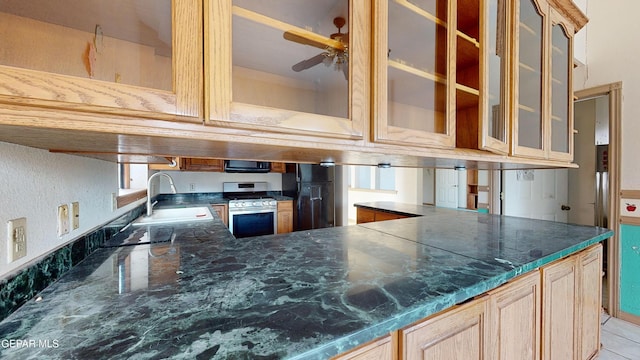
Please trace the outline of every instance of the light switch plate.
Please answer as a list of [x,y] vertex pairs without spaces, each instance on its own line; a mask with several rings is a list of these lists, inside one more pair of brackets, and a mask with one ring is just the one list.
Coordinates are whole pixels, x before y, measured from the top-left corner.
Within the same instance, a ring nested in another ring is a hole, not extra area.
[[69,207],[66,203],[62,205],[58,206],[57,213],[57,231],[58,237],[62,236],[69,233],[70,224],[69,221]]
[[73,202],[72,205],[72,210],[71,214],[72,218],[72,229],[75,230],[79,228],[79,202]]
[[8,243],[7,260],[8,263],[15,261],[27,255],[26,240],[26,218],[22,218],[14,219],[7,222],[7,245]]

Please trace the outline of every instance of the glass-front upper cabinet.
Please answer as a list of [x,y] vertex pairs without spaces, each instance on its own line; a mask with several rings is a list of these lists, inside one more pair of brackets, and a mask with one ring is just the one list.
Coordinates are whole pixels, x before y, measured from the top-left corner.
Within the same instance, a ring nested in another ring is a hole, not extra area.
[[484,76],[484,90],[481,94],[482,100],[482,107],[480,113],[480,148],[502,154],[509,154],[509,123],[507,114],[509,110],[509,80],[508,71],[510,67],[509,45],[511,41],[510,22],[510,17],[512,2],[507,0],[486,0],[484,12],[485,25],[481,39],[483,62],[481,62],[481,72]]
[[549,7],[546,3],[540,3],[536,0],[521,0],[516,2],[515,17],[515,35],[517,52],[514,57],[514,72],[515,86],[513,116],[513,155],[546,158],[546,152],[545,138],[547,129],[545,125],[546,116],[544,112],[547,104],[545,99],[548,95],[545,72],[547,71],[546,60],[548,55],[545,45],[547,15]]
[[28,103],[57,107],[140,115],[153,111],[155,118],[163,118],[163,114],[169,114],[168,118],[174,119],[178,116],[202,118],[203,101],[202,58],[202,0],[196,0],[84,0],[32,0],[28,1],[0,1],[0,94],[18,102],[28,99]]
[[550,128],[551,136],[550,153],[549,157],[554,159],[571,161],[573,158],[573,130],[574,126],[573,119],[573,98],[572,85],[573,54],[572,37],[567,29],[570,28],[557,13],[552,10],[551,13],[552,18],[551,37],[551,95],[551,124]]
[[369,89],[370,53],[370,4],[365,0],[291,0],[275,1],[253,0],[206,0],[205,17],[205,48],[207,68],[205,91],[208,100],[206,117],[213,125],[281,133],[287,133],[359,140],[363,138],[364,126],[370,115]]
[[455,10],[456,0],[376,0],[374,10],[374,141],[379,142],[406,145],[434,147],[455,147],[455,51],[456,33],[455,24],[451,25],[452,14]]

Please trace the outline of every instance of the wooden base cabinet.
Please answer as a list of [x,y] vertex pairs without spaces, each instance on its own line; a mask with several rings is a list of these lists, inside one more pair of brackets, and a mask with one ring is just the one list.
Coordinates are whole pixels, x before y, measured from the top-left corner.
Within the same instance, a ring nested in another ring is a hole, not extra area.
[[491,292],[489,299],[489,309],[490,333],[491,337],[489,347],[491,354],[490,359],[501,360],[519,359],[524,360],[535,360],[540,359],[540,312],[541,288],[539,272],[536,271],[507,284]]
[[380,211],[358,207],[357,210],[357,218],[356,220],[358,224],[363,223],[381,221],[399,219],[408,217],[408,216],[390,212]]
[[331,360],[388,360],[395,359],[394,352],[395,347],[391,335],[390,335],[369,343],[355,349],[347,353],[336,356]]
[[578,315],[578,340],[577,342],[579,359],[592,359],[599,353],[600,345],[600,332],[602,288],[602,245],[598,245],[582,253],[578,259],[578,269],[580,276],[578,284],[578,299],[580,303]]
[[409,360],[428,359],[446,360],[451,359],[491,359],[488,347],[488,329],[486,316],[487,312],[487,303],[486,298],[481,298],[455,308],[442,314],[431,318],[402,330],[401,341],[400,358]]
[[542,268],[543,287],[543,306],[542,339],[543,359],[574,359],[585,360],[593,358],[598,352],[600,347],[600,314],[602,290],[601,291],[602,246],[598,244],[583,252]]
[[278,201],[277,206],[277,234],[285,233],[293,232],[293,201],[289,200],[290,201]]
[[218,216],[222,221],[228,228],[228,205],[226,204],[213,204],[211,205],[213,209],[217,214]]
[[597,356],[600,346],[600,323],[602,246],[598,244],[583,251],[519,277],[466,303],[456,306],[427,318],[335,358],[340,359],[399,359],[406,360],[423,359],[446,360],[452,359],[461,360],[475,359],[480,360],[538,360],[542,359],[589,360]]

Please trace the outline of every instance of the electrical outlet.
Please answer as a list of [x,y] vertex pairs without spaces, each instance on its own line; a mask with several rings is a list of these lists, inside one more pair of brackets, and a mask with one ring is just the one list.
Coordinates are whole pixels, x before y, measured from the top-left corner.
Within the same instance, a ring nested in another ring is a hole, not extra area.
[[69,233],[70,224],[69,221],[69,207],[66,203],[62,205],[58,206],[57,213],[57,231],[58,237]]
[[194,183],[190,183],[189,188],[190,191],[195,191],[196,189],[196,184]]
[[8,241],[7,239],[8,247],[8,258],[7,260],[9,263],[17,260],[27,255],[26,240],[26,218],[22,217],[24,218],[20,218],[8,221],[7,225]]
[[75,230],[79,228],[79,202],[73,202],[72,205],[72,213],[71,211],[72,219],[72,229]]

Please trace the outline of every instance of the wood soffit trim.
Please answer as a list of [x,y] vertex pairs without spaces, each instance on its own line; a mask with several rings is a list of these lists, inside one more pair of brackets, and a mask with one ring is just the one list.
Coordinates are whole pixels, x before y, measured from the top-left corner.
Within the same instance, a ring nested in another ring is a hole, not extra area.
[[575,32],[577,32],[581,29],[587,24],[589,20],[585,14],[570,0],[549,0],[549,3],[559,12],[565,17],[573,23]]

